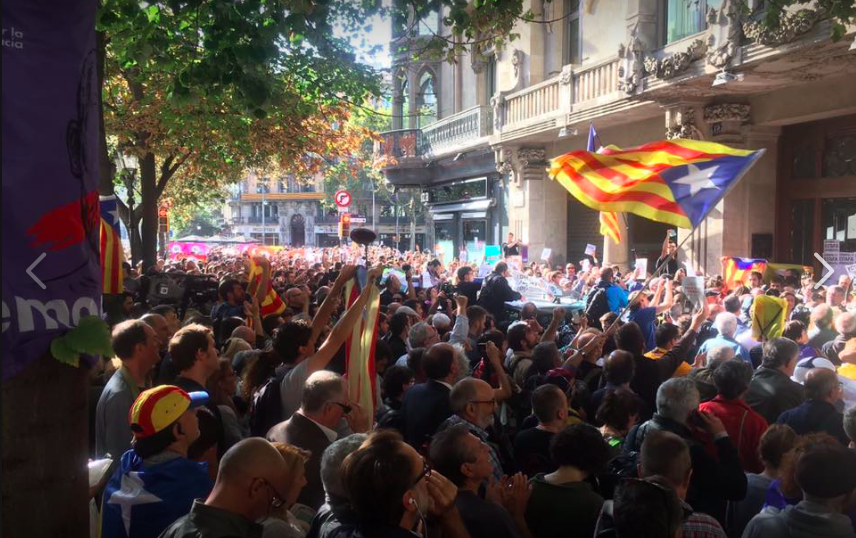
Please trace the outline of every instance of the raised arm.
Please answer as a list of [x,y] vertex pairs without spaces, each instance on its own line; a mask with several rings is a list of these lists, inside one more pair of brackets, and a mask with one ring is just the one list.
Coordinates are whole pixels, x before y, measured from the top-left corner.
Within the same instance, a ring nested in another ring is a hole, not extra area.
[[509,378],[502,365],[502,358],[500,349],[492,342],[488,341],[486,344],[485,353],[493,369],[496,373],[500,385],[499,389],[494,389],[494,396],[498,404],[512,396],[513,390]]
[[663,381],[672,377],[675,371],[686,358],[702,325],[707,318],[709,313],[709,308],[706,302],[703,302],[703,308],[694,314],[692,320],[691,325],[678,343],[670,350],[661,357],[656,363],[659,373],[660,380]]
[[343,266],[329,293],[327,295],[312,321],[312,341],[315,342],[329,321],[333,312],[338,304],[345,285],[356,273],[356,266]]
[[565,318],[566,312],[564,308],[558,307],[553,310],[552,318],[550,323],[540,340],[541,343],[555,341],[557,334],[558,327]]
[[469,334],[469,322],[466,313],[468,302],[468,298],[463,295],[458,295],[454,298],[457,304],[457,314],[455,322],[449,338],[449,343],[453,345],[457,343],[466,347],[468,334]]
[[316,353],[308,359],[308,371],[313,373],[326,367],[350,334],[354,326],[361,317],[374,287],[374,282],[382,273],[384,267],[374,267],[368,272],[367,284],[358,298],[334,327],[327,339]]
[[[665,282],[665,297],[662,303],[658,303],[660,296],[655,296],[656,313],[659,314],[670,310],[674,303],[673,280],[670,279]],[[658,292],[662,291],[662,287]]]

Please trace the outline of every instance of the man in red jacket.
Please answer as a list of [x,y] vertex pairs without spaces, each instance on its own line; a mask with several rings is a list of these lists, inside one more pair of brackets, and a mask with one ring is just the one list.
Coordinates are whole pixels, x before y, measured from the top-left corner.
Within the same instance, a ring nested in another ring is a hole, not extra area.
[[[717,416],[723,423],[730,438],[737,449],[744,471],[755,473],[761,472],[764,468],[759,456],[758,449],[761,437],[768,428],[768,423],[763,417],[749,407],[743,399],[748,390],[752,375],[752,369],[747,363],[738,358],[727,361],[720,365],[713,375],[718,394],[714,399],[699,406],[701,410]],[[708,449],[712,456],[716,456],[715,448],[709,442]]]

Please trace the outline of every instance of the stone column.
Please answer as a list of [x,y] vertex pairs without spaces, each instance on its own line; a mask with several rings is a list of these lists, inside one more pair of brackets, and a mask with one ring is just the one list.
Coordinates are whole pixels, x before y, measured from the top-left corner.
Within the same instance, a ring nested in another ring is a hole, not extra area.
[[627,215],[623,213],[617,213],[621,235],[621,242],[617,244],[610,238],[606,236],[603,237],[603,246],[601,252],[599,252],[598,257],[603,264],[617,264],[623,268],[629,268],[628,271],[633,269],[629,254],[629,232],[626,225],[627,221]]
[[[515,160],[515,172],[519,180],[519,194],[515,193],[512,186],[512,199],[513,213],[520,218],[517,222],[520,226],[519,234],[529,245],[529,260],[539,260],[544,248],[550,248],[552,252],[551,259],[552,263],[563,263],[567,258],[567,193],[557,182],[548,180],[546,172],[546,151],[542,148],[521,148],[516,151]],[[512,224],[511,231],[519,233]],[[516,207],[523,201],[522,207]]]

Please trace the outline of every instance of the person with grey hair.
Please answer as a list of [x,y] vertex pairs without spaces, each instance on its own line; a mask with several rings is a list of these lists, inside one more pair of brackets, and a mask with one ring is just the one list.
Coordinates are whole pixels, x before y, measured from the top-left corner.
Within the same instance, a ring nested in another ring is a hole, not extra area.
[[761,367],[756,370],[750,383],[749,391],[746,397],[746,403],[770,423],[774,423],[783,412],[798,406],[805,400],[803,386],[791,379],[798,361],[800,350],[796,343],[786,338],[774,338],[763,345],[763,361]]
[[714,373],[717,368],[726,361],[734,358],[735,354],[734,349],[728,346],[720,346],[709,350],[706,357],[705,366],[692,368],[687,377],[691,379],[695,382],[700,394],[701,403],[707,402],[715,398],[718,392],[715,385],[714,378]]
[[727,312],[722,312],[717,315],[714,321],[714,326],[718,333],[715,337],[707,340],[700,346],[699,353],[706,353],[710,350],[717,347],[726,346],[732,348],[737,356],[746,362],[751,364],[749,352],[735,338],[739,327],[738,318],[733,313]]
[[856,448],[856,404],[846,409],[843,415],[843,426],[849,440],[849,448]]
[[442,335],[449,331],[452,324],[450,318],[446,314],[438,312],[434,314],[431,319],[431,324],[440,335]]
[[[686,501],[697,510],[715,517],[721,524],[725,525],[726,505],[727,500],[743,500],[747,490],[747,481],[737,451],[730,438],[722,421],[714,415],[698,410],[699,392],[692,380],[685,377],[668,379],[658,389],[656,399],[657,411],[651,419],[631,430],[625,439],[624,448],[625,454],[639,453],[647,434],[659,431],[668,431],[681,437],[689,446],[693,472]],[[701,428],[713,439],[717,457],[710,456],[702,439],[697,438],[694,430],[697,426]]]
[[443,422],[436,431],[440,432],[457,425],[463,425],[475,436],[490,447],[490,460],[492,468],[492,475],[498,482],[504,475],[498,447],[489,440],[489,435],[486,430],[494,424],[497,403],[494,391],[490,384],[480,379],[468,377],[457,382],[451,391],[449,400],[451,409],[454,414]]
[[848,340],[856,338],[856,314],[849,312],[845,312],[836,316],[834,324],[837,335],[832,341],[825,344],[822,349],[822,356],[828,358],[831,362],[837,366],[843,362],[839,354],[843,351]]
[[799,406],[786,411],[779,416],[777,423],[789,425],[799,436],[817,432],[824,432],[836,438],[846,447],[849,443],[849,439],[843,427],[843,415],[836,409],[835,405],[841,398],[843,392],[838,376],[835,371],[822,368],[813,368],[807,373],[805,381],[805,389],[806,401]]
[[834,285],[827,288],[827,303],[832,309],[834,314],[846,312],[846,291],[842,286]]
[[436,329],[426,322],[418,322],[411,327],[408,336],[409,349],[424,348],[428,348],[435,344],[441,342]]
[[327,538],[338,534],[340,529],[355,526],[358,522],[357,516],[350,504],[348,493],[342,480],[341,466],[347,455],[357,451],[367,438],[367,434],[359,433],[345,437],[334,442],[325,450],[321,458],[320,469],[320,476],[325,494],[325,502],[313,519],[307,538]]
[[303,386],[302,404],[300,408],[291,418],[272,427],[267,434],[268,440],[287,443],[308,451],[312,454],[305,466],[307,484],[297,501],[315,510],[319,509],[324,502],[324,491],[320,475],[321,457],[325,449],[338,438],[337,427],[344,417],[353,431],[366,431],[365,415],[357,403],[350,400],[348,386],[343,377],[330,371],[322,370],[311,374]]
[[833,312],[831,307],[825,303],[821,303],[813,308],[810,315],[810,322],[808,334],[809,338],[807,345],[816,350],[818,356],[820,356],[824,345],[836,338],[837,334],[833,327]]

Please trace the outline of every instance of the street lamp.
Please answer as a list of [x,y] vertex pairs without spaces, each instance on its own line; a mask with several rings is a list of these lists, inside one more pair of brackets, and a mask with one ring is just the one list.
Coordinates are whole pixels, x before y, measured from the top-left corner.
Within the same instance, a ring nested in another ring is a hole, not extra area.
[[136,258],[137,250],[135,247],[135,238],[136,222],[134,210],[135,199],[134,196],[134,186],[136,179],[136,175],[138,162],[136,157],[122,152],[120,155],[120,161],[122,168],[122,178],[127,191],[127,203],[129,211],[129,239],[132,261],[132,265],[136,265]]

